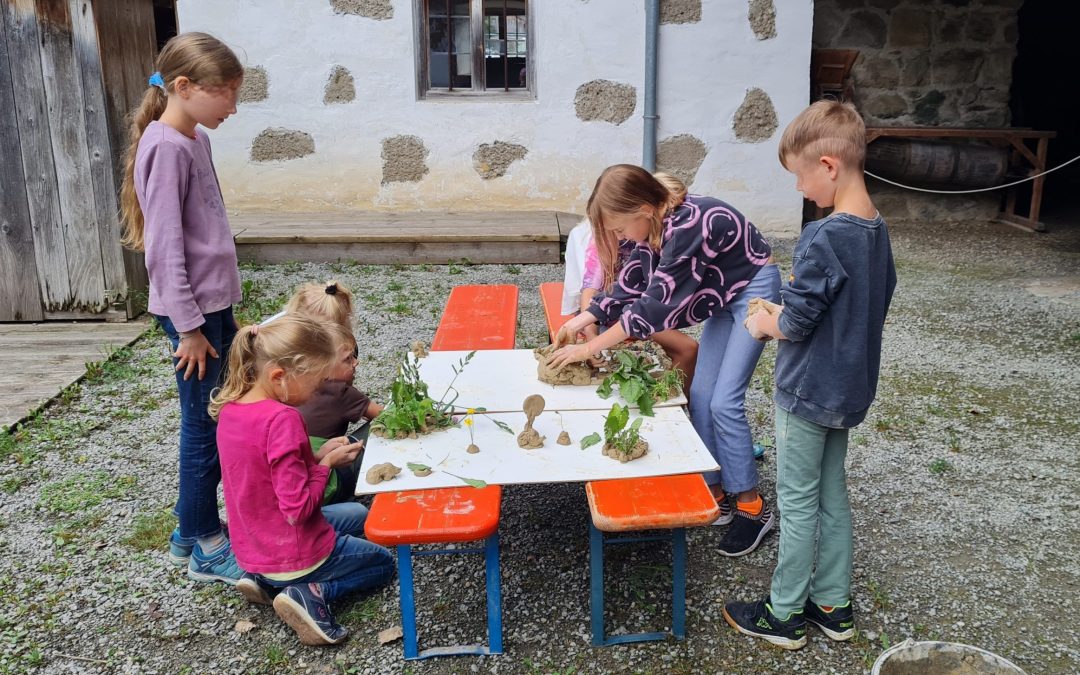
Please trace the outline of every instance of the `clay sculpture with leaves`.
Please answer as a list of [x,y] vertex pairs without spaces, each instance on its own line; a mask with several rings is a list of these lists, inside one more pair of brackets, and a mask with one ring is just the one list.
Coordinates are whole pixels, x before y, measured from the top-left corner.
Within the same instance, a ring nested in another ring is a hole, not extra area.
[[[615,402],[605,419],[603,454],[624,463],[643,456],[648,452],[648,442],[641,438],[640,433],[643,418],[639,417],[627,427],[630,415],[630,410],[629,406],[624,407]],[[601,438],[599,434],[594,432],[581,440],[581,448],[585,449],[600,442]]]
[[621,397],[630,404],[638,407],[642,415],[653,416],[653,405],[658,401],[664,401],[679,394],[682,384],[682,373],[677,369],[665,370],[658,379],[653,375],[654,367],[643,355],[636,354],[629,350],[620,350],[615,353],[615,359],[610,373],[597,389],[597,394],[603,398],[609,398],[616,387]]
[[386,438],[406,438],[457,425],[451,415],[458,393],[453,387],[454,382],[475,355],[473,350],[460,360],[456,366],[452,366],[454,375],[441,398],[437,402],[429,395],[428,386],[420,377],[417,357],[412,353],[407,353],[399,368],[397,377],[391,386],[391,400],[371,425],[373,435]]

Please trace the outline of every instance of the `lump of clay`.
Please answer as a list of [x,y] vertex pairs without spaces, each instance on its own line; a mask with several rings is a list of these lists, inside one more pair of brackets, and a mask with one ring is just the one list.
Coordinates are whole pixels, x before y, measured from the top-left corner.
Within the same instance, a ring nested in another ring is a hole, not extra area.
[[522,448],[527,449],[535,449],[543,447],[545,437],[541,435],[534,429],[529,428],[519,434],[517,438],[518,445]]
[[472,443],[466,449],[467,453],[471,454],[475,454],[480,451],[479,447],[474,443]]
[[427,357],[429,353],[426,345],[421,341],[413,341],[410,345],[410,349],[416,358],[423,358]]
[[552,385],[583,385],[598,384],[601,380],[594,376],[594,370],[589,364],[580,362],[565,365],[561,370],[557,370],[547,365],[547,361],[556,350],[554,344],[549,346],[535,349],[534,356],[538,362],[537,376],[540,381]]
[[618,460],[623,463],[642,457],[648,452],[648,442],[641,438],[628,453],[624,453],[622,450],[615,446],[605,443],[603,450],[604,455]]
[[414,476],[419,477],[425,477],[431,475],[432,471],[430,467],[425,466],[412,469]]
[[563,430],[558,437],[556,442],[560,445],[566,446],[571,444],[571,439],[569,434],[567,431]]
[[747,320],[759,311],[764,311],[768,314],[773,315],[777,314],[782,308],[782,306],[771,302],[759,297],[754,297],[748,302],[747,315]]
[[394,478],[400,473],[401,469],[391,463],[382,463],[374,466],[369,469],[366,475],[366,482],[372,485],[375,485]]

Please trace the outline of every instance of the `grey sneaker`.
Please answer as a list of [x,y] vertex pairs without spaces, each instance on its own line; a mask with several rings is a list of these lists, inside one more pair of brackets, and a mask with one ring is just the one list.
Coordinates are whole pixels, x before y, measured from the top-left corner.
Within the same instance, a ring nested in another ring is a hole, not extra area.
[[331,613],[327,604],[323,599],[318,584],[301,583],[287,587],[279,593],[273,602],[274,610],[297,634],[304,645],[333,645],[344,641],[348,635],[348,630],[337,623]]
[[254,604],[273,605],[273,594],[275,589],[262,583],[255,574],[248,573],[244,573],[239,580],[235,584],[238,591],[250,602]]
[[734,514],[735,508],[732,506],[730,498],[729,500],[725,494],[725,497],[717,502],[719,506],[720,512],[719,517],[711,524],[714,526],[723,526],[730,525],[734,519]]

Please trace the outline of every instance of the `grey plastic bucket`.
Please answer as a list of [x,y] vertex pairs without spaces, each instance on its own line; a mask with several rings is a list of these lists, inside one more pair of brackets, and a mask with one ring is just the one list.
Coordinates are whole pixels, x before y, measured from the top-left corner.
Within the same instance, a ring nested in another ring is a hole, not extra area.
[[909,639],[888,649],[879,656],[873,666],[871,675],[1025,675],[1023,670],[1004,658],[980,648],[958,643],[931,641],[916,642]]

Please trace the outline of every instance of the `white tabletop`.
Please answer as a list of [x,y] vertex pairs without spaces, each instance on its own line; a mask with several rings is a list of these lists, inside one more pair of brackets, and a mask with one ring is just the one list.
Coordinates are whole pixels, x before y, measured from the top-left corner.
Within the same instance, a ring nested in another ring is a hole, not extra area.
[[[501,430],[485,415],[474,415],[473,436],[481,452],[472,455],[465,451],[471,439],[466,426],[439,431],[413,439],[390,440],[371,436],[368,441],[356,494],[461,486],[464,478],[481,480],[489,484],[514,484],[568,482],[690,473],[718,470],[717,464],[702,443],[680,407],[656,408],[655,417],[644,417],[640,432],[649,443],[649,452],[643,457],[624,463],[603,455],[602,442],[582,450],[580,440],[594,431],[603,435],[604,410],[558,412],[546,411],[535,420],[534,428],[547,438],[542,448],[531,450],[519,448],[516,439],[526,421],[523,412],[498,413],[489,416],[511,425],[514,434]],[[403,470],[395,479],[375,485],[367,484],[365,474],[371,466],[389,461]],[[428,477],[418,478],[406,467],[411,462],[429,466],[434,470]],[[555,442],[563,429],[569,432],[573,444],[564,447]],[[640,417],[634,410],[630,422]]]
[[[613,403],[627,404],[616,388],[607,400],[596,394],[597,385],[580,386],[566,385],[554,386],[537,380],[537,362],[531,349],[516,350],[478,350],[454,382],[453,387],[459,393],[454,405],[456,409],[485,408],[490,412],[522,412],[522,402],[530,394],[539,394],[544,397],[547,410],[610,410]],[[441,398],[454,377],[454,369],[469,351],[434,351],[420,361],[419,369],[422,379],[429,384],[429,395],[437,401]],[[683,406],[688,402],[681,392],[677,397],[655,404],[655,408]]]

